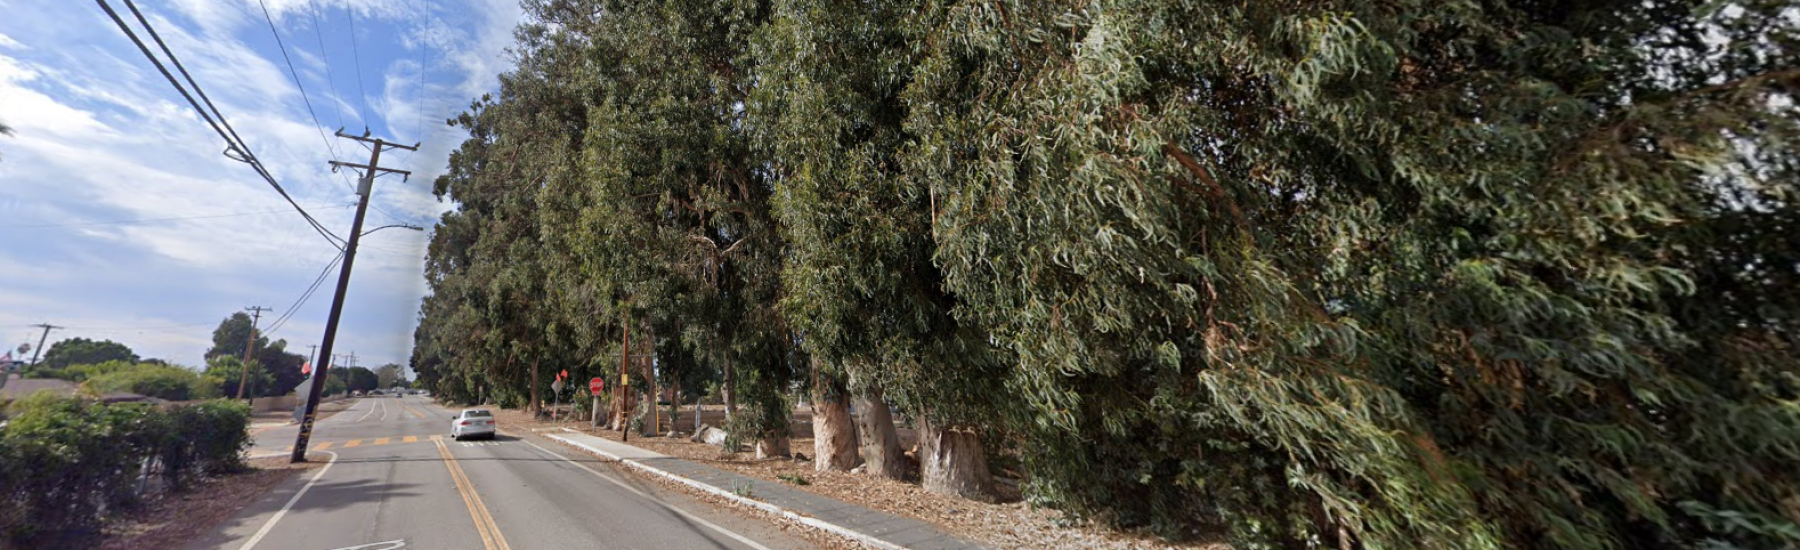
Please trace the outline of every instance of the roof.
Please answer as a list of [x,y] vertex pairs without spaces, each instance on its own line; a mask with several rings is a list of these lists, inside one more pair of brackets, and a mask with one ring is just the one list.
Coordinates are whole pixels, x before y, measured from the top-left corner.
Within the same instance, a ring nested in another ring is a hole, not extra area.
[[73,395],[76,391],[77,385],[69,381],[57,379],[27,379],[19,378],[15,376],[8,379],[4,387],[0,389],[0,401],[8,401],[21,398],[42,390],[48,390],[65,395]]

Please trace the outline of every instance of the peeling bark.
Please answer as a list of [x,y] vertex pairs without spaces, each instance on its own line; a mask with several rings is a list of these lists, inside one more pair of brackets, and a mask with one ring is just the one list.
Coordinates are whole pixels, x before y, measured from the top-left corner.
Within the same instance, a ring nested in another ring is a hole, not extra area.
[[972,430],[943,427],[921,418],[919,424],[920,449],[919,454],[924,488],[929,491],[985,502],[992,502],[995,495],[992,478],[979,434]]
[[891,479],[904,479],[906,474],[905,459],[894,424],[891,412],[879,388],[872,387],[858,394],[856,400],[858,412],[856,419],[861,457],[865,464],[867,473],[874,476]]
[[815,462],[815,471],[850,471],[862,462],[858,454],[856,427],[849,414],[847,389],[841,380],[828,375],[816,375],[814,393],[812,397]]

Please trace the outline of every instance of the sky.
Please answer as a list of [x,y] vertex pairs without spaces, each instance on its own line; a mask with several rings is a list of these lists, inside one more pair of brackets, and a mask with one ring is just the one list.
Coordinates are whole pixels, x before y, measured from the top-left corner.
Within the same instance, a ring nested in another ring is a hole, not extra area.
[[[14,129],[0,144],[0,350],[39,342],[39,322],[66,327],[49,333],[49,342],[70,338],[110,339],[130,346],[139,355],[198,367],[219,321],[249,306],[269,307],[260,324],[271,339],[286,339],[290,350],[306,354],[321,341],[337,274],[335,267],[305,303],[298,301],[339,253],[247,165],[222,155],[225,144],[94,1],[0,0],[0,122]],[[431,184],[465,134],[443,123],[497,85],[496,75],[511,65],[506,50],[522,14],[513,0],[262,0],[237,0],[136,0],[138,7],[236,131],[295,200],[333,233],[346,237],[354,214],[353,172],[332,173],[328,160],[367,164],[369,151],[357,142],[331,137],[336,129],[422,146],[418,152],[384,151],[380,165],[414,172],[407,181],[394,174],[377,179],[365,230],[392,224],[430,225],[452,206],[431,196]],[[406,364],[424,285],[422,270],[428,234],[394,227],[362,239],[337,339],[337,353],[356,352],[358,365]],[[155,51],[122,0],[106,0]],[[296,84],[277,38],[299,78]]]

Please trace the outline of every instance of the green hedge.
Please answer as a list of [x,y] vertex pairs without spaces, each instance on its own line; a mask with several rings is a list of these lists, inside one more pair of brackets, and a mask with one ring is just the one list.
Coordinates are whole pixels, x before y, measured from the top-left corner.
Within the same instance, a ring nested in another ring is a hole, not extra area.
[[40,394],[13,404],[11,423],[0,431],[0,518],[0,539],[27,547],[64,541],[94,532],[107,513],[134,504],[139,495],[140,475],[147,460],[159,460],[165,486],[176,491],[193,475],[234,471],[243,468],[243,452],[249,444],[249,408],[239,402],[217,401],[166,409],[142,404],[105,404]]

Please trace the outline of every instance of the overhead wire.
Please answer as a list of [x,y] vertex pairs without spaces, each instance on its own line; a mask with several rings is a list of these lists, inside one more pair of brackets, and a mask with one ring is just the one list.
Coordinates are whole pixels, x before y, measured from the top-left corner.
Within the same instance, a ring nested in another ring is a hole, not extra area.
[[[341,250],[344,240],[327,229],[293,199],[253,153],[203,91],[131,0],[124,0],[126,4],[159,47],[193,88],[193,95],[188,91],[106,0],[95,0],[100,6],[154,66],[227,144],[226,156],[247,164],[307,221],[310,226],[333,245]],[[231,156],[233,152],[237,153],[242,158]],[[199,95],[202,100],[195,100],[194,95]],[[203,100],[208,108],[200,107]]]
[[284,326],[297,310],[305,304],[316,291],[327,277],[332,269],[343,259],[344,254],[341,250],[322,270],[309,287],[300,296],[294,303],[290,305],[280,317],[267,329],[262,332],[266,335],[274,333]]
[[[115,225],[124,225],[128,224],[222,218],[285,213],[288,210],[271,210],[265,211],[179,217],[124,220],[117,220],[60,224],[43,224],[0,226],[1,229],[64,228]],[[339,208],[348,208],[355,205],[335,205]],[[334,206],[323,206],[328,209]]]
[[[324,131],[324,127],[319,121],[308,94],[287,51],[264,0],[258,0],[259,6],[282,55],[284,61],[296,86],[300,93],[307,110],[321,139],[325,144],[333,161],[341,161],[334,145]],[[354,185],[340,171],[339,176],[354,190]],[[326,66],[329,72],[329,65],[328,60]]]
[[361,105],[358,116],[363,120],[365,129],[369,128],[369,120],[366,113],[367,109],[367,93],[363,81],[362,69],[360,63],[360,56],[354,21],[355,17],[355,11],[353,7],[346,10],[349,23],[350,39],[353,51],[353,60],[359,88],[359,98]]

